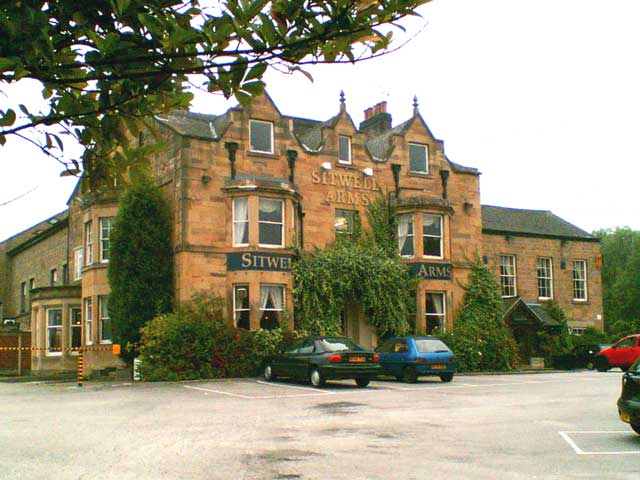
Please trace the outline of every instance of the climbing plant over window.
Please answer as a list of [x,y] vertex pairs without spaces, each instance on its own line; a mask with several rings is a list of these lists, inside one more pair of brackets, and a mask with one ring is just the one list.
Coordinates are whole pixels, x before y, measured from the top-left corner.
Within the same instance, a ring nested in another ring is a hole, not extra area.
[[[379,336],[408,333],[410,326],[408,320],[411,305],[416,301],[412,294],[415,281],[411,279],[408,269],[394,249],[388,249],[393,242],[380,240],[392,230],[387,223],[396,221],[393,209],[388,200],[382,197],[369,207],[369,219],[371,228],[356,238],[342,239],[325,249],[312,252],[301,253],[293,268],[297,327],[314,334],[333,335],[343,334],[341,316],[345,301],[351,298],[362,306],[370,322],[375,328]],[[375,219],[371,212],[376,212]]]

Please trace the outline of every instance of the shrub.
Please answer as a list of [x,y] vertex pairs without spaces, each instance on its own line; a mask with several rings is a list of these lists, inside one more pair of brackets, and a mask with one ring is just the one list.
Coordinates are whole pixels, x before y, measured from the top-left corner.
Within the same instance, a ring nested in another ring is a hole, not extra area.
[[170,239],[171,231],[168,206],[159,189],[151,184],[149,180],[143,180],[130,188],[123,196],[111,235],[110,256],[108,275],[111,292],[109,299],[109,311],[112,324],[114,341],[123,345],[121,357],[129,363],[137,354],[137,347],[140,337],[140,328],[157,315],[170,312],[172,301],[173,256]]
[[472,266],[469,282],[465,287],[465,295],[456,320],[453,332],[441,336],[443,340],[451,347],[455,354],[461,371],[509,370],[515,367],[517,362],[517,349],[515,341],[509,329],[504,322],[502,311],[502,303],[498,284],[492,272],[477,259]]
[[222,299],[204,295],[198,295],[189,303],[181,307],[174,313],[158,316],[141,329],[142,336],[140,346],[143,378],[148,381],[174,380],[188,380],[204,378],[220,378],[252,376],[258,373],[267,358],[273,355],[302,334],[283,328],[272,330],[250,330],[236,329],[223,321]]

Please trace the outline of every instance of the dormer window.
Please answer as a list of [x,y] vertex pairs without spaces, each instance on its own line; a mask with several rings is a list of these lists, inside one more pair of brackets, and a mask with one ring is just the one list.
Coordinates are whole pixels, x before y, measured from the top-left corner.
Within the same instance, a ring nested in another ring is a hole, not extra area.
[[410,172],[419,173],[425,174],[428,173],[428,149],[427,145],[409,143],[409,150]]
[[346,164],[350,165],[352,163],[351,154],[351,138],[347,136],[340,135],[339,139],[338,160],[340,164]]
[[271,154],[275,153],[274,152],[273,123],[271,122],[256,120],[250,120],[250,150],[253,152]]

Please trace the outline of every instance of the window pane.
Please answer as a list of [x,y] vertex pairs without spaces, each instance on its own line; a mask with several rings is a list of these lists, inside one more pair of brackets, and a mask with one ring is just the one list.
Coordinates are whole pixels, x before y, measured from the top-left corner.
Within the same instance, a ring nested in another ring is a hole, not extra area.
[[101,261],[108,261],[110,257],[110,239],[112,227],[112,218],[100,218],[100,247],[101,255],[100,257]]
[[274,199],[260,198],[259,207],[259,220],[262,221],[275,222],[282,223],[282,200]]
[[248,227],[249,223],[248,218],[248,198],[245,197],[241,198],[237,198],[233,200],[233,245],[244,245],[248,244],[249,229]]
[[432,333],[445,330],[445,319],[446,317],[444,293],[438,293],[428,292],[426,295],[426,321],[427,333],[431,334]]
[[428,171],[427,164],[427,147],[423,145],[409,144],[410,167],[410,171],[417,172],[425,173]]
[[336,209],[335,214],[335,220],[334,224],[336,233],[341,234],[351,234],[355,231],[355,227],[357,222],[358,211]]
[[261,313],[260,328],[271,330],[279,326],[285,300],[284,295],[284,286],[276,285],[260,285],[260,307]]
[[273,124],[269,122],[267,122],[252,120],[250,123],[250,147],[252,151],[271,153],[273,152],[272,138]]
[[345,136],[339,136],[339,161],[343,163],[351,163],[351,147],[350,138]]
[[398,246],[401,256],[414,256],[414,215],[400,215],[398,218]]
[[234,318],[236,327],[240,328],[249,329],[250,327],[250,316],[249,293],[249,287],[246,285],[238,285],[234,287]]
[[422,253],[426,256],[431,256],[440,257],[441,255],[440,242],[440,238],[428,237],[424,237],[423,248],[424,252]]
[[283,246],[283,200],[260,198],[259,205],[259,243],[263,245]]
[[278,246],[282,245],[282,226],[278,224],[262,223],[261,222],[259,230],[259,243],[263,245],[274,245]]

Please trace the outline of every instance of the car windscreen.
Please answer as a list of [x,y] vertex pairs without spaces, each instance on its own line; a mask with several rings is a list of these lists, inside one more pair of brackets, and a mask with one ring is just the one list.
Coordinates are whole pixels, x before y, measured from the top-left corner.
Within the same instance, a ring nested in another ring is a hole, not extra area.
[[318,342],[322,349],[326,352],[338,352],[350,350],[359,351],[363,351],[364,349],[349,339],[345,338],[322,338]]
[[415,342],[418,352],[423,353],[449,352],[451,352],[449,348],[445,343],[438,339],[416,339]]
[[640,373],[640,358],[638,358],[632,365],[629,369],[630,372],[633,373]]

